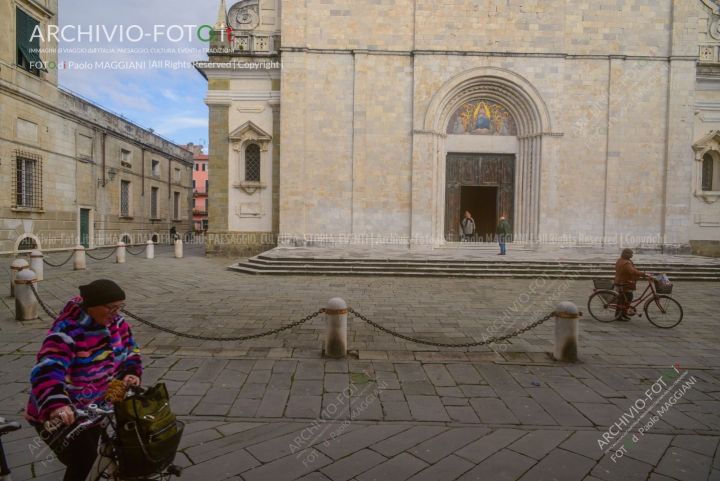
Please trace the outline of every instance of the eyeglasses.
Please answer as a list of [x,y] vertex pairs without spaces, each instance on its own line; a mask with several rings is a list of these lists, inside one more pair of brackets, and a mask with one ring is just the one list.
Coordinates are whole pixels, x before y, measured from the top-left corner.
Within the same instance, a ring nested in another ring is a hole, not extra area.
[[103,305],[102,307],[109,311],[110,313],[114,313],[119,311],[125,307],[125,306],[124,302],[123,304],[111,306],[109,305]]

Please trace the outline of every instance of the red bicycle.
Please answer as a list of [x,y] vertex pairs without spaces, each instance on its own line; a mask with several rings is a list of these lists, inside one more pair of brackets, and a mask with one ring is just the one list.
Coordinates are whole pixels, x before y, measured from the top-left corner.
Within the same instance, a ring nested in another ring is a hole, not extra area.
[[684,313],[681,304],[669,295],[672,291],[672,285],[661,284],[654,276],[647,274],[648,285],[643,292],[637,299],[627,303],[621,286],[614,286],[620,288],[619,292],[615,290],[611,280],[603,279],[594,279],[595,290],[588,300],[588,309],[592,317],[602,322],[612,322],[618,319],[623,315],[630,317],[635,316],[642,317],[638,307],[644,302],[643,311],[648,320],[657,327],[667,329],[675,327],[682,321]]

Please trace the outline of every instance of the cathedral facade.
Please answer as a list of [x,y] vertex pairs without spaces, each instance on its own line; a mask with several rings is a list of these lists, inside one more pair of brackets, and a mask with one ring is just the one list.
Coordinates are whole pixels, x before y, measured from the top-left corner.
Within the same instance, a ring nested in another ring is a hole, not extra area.
[[720,19],[720,6],[711,0],[626,0],[613,2],[581,0],[469,0],[319,1],[243,0],[228,7],[222,1],[208,60],[195,65],[207,79],[210,122],[210,184],[214,197],[209,209],[208,250],[247,253],[279,245],[364,243],[437,246],[459,241],[459,221],[467,210],[477,221],[477,240],[491,240],[501,215],[510,221],[516,241],[538,244],[557,243],[691,248],[700,254],[714,251],[720,241]]

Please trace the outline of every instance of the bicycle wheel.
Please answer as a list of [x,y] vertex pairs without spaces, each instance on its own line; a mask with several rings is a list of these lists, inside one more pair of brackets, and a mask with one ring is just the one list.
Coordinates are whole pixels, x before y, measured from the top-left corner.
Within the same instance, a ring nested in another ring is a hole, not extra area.
[[588,300],[588,309],[592,317],[601,322],[612,322],[619,318],[622,310],[618,309],[619,297],[617,292],[610,290],[599,290],[591,295]]
[[660,294],[655,297],[648,300],[644,307],[644,311],[649,321],[654,325],[658,327],[667,329],[675,327],[682,321],[684,313],[682,307],[678,301],[667,295]]

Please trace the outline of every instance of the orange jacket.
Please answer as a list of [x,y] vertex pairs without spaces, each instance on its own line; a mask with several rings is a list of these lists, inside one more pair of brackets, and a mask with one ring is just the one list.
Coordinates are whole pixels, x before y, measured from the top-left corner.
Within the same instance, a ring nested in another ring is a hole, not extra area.
[[636,281],[640,278],[644,276],[644,273],[638,270],[630,259],[621,258],[616,262],[614,283],[617,285],[622,285],[624,289],[632,291],[636,290]]

